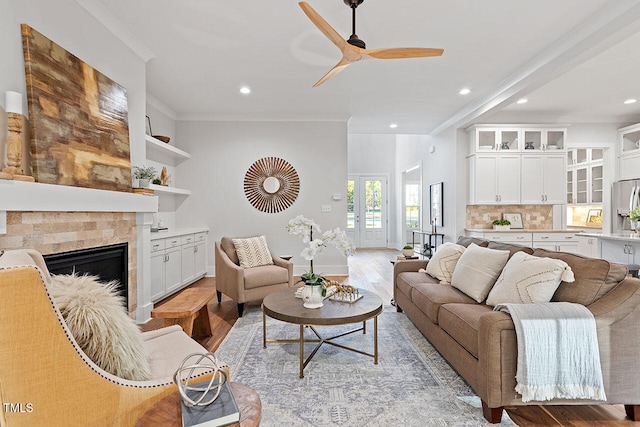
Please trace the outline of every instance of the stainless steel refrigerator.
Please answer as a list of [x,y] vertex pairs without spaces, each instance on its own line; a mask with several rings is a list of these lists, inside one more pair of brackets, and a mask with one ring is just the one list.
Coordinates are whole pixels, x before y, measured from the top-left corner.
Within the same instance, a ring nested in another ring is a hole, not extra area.
[[620,233],[631,230],[630,220],[628,216],[629,211],[640,205],[640,180],[621,180],[613,183],[612,201],[613,209],[613,218],[612,231]]

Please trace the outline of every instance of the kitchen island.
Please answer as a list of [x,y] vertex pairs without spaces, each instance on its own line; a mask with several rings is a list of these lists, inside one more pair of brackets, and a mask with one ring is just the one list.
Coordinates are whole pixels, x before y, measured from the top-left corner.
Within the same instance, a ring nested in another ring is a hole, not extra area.
[[[597,239],[598,245],[598,253],[600,258],[629,265],[640,264],[640,234],[629,231],[621,233],[597,233],[583,232],[576,235],[588,238],[593,238]],[[636,269],[636,267],[630,267],[630,270]]]

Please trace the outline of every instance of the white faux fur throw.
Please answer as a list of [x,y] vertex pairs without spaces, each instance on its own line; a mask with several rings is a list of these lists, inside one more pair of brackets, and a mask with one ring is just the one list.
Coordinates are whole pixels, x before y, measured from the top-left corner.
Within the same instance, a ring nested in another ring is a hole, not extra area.
[[91,360],[106,371],[121,378],[132,380],[146,380],[151,378],[151,369],[143,345],[142,334],[135,322],[128,315],[123,306],[123,299],[116,291],[117,282],[101,283],[98,277],[73,275],[52,275],[50,292],[77,343]]
[[557,398],[606,400],[601,368],[595,320],[591,312],[581,304],[561,302],[530,304],[497,304],[493,310],[509,312],[515,324],[518,351],[516,380],[517,384],[515,390],[522,395],[522,401],[545,401]]

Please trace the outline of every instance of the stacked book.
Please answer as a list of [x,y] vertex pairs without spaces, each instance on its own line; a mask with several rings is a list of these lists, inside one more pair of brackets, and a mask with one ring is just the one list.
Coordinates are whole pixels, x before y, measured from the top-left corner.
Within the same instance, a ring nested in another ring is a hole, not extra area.
[[[183,427],[215,427],[224,426],[239,422],[240,418],[240,411],[231,390],[230,383],[227,381],[222,385],[219,396],[210,404],[205,406],[187,406],[181,398],[182,422]],[[186,389],[186,393],[192,400],[196,401],[202,396],[202,391]],[[203,401],[211,400],[211,395],[216,393],[217,387],[213,387],[207,393]],[[189,385],[198,388],[206,389],[209,381]]]

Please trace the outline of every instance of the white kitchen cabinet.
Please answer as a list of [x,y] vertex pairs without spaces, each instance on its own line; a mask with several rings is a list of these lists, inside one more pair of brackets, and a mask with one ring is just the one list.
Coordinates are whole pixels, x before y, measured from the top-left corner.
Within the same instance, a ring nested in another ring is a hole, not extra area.
[[640,264],[640,243],[618,240],[601,239],[600,247],[601,249],[601,258],[612,261],[624,264]]
[[472,204],[520,204],[520,154],[478,154],[470,158],[471,166],[470,183],[471,187],[470,196]]
[[521,203],[526,204],[561,204],[565,202],[565,198],[566,162],[564,154],[554,154],[540,153],[538,154],[523,154],[521,162],[522,179],[521,186]]
[[617,149],[618,159],[618,176],[615,178],[619,180],[628,179],[633,179],[640,178],[640,123],[618,129],[618,145]]
[[548,233],[543,232],[539,233],[533,233],[533,247],[552,250],[579,254],[579,239],[574,232],[556,232]]
[[206,274],[207,266],[206,248],[207,244],[207,232],[174,232],[166,238],[154,237],[151,241],[151,301],[155,302],[198,280]]
[[603,149],[569,149],[567,155],[567,193],[566,202],[570,204],[584,205],[597,204],[601,204],[603,200]]
[[479,124],[471,126],[468,130],[471,134],[471,140],[470,153],[476,153],[489,151],[500,152],[508,151],[528,152],[562,150],[566,148],[566,127],[548,127],[544,125],[536,125],[532,124],[522,125]]
[[579,242],[578,253],[582,255],[594,258],[600,258],[599,248],[598,243],[598,239],[593,237],[585,236],[581,236],[577,236]]

